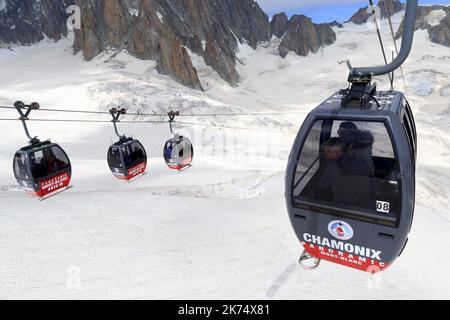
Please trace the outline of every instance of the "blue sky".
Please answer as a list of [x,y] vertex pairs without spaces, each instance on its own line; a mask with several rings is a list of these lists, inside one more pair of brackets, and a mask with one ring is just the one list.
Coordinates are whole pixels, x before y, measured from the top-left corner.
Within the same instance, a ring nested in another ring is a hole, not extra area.
[[[270,16],[283,11],[290,15],[300,13],[312,17],[315,22],[330,22],[334,20],[345,21],[349,19],[360,7],[366,6],[369,2],[366,0],[256,0],[269,15]],[[450,0],[419,0],[419,3],[423,5],[436,4],[450,4]]]

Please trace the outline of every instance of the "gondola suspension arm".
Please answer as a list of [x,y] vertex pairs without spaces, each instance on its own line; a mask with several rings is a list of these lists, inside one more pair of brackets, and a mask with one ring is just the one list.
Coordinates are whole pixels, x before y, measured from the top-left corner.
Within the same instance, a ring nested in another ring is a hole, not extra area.
[[121,140],[126,139],[125,135],[120,135],[117,128],[117,122],[120,122],[120,118],[122,115],[126,115],[126,109],[118,109],[114,108],[109,111],[113,119],[112,121],[114,126],[115,132],[116,134]]
[[[29,105],[25,105],[22,101],[18,101],[14,103],[15,110],[16,109],[17,110],[20,116],[19,120],[20,119],[23,125],[24,131],[25,129],[25,133],[29,140],[30,145],[34,145],[40,142],[40,140],[36,137],[32,137],[30,133],[29,132],[26,122],[29,118],[30,113],[34,110],[38,110],[40,107],[39,103],[34,102]],[[22,111],[26,109],[26,112]]]
[[170,130],[173,135],[175,135],[174,131],[173,130],[173,122],[175,122],[175,118],[180,115],[180,113],[179,111],[173,112],[175,111],[170,111],[168,114],[169,118],[169,122]]
[[400,67],[407,59],[411,51],[414,37],[416,17],[418,6],[418,0],[408,0],[406,5],[405,22],[401,49],[396,59],[387,65],[374,67],[353,67],[350,69],[349,82],[358,82],[362,79],[366,78],[370,79],[374,76],[387,74],[391,73]]

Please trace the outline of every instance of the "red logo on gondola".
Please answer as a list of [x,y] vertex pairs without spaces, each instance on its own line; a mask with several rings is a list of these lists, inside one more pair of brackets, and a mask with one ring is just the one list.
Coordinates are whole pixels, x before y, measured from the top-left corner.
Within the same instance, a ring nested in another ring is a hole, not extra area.
[[353,229],[350,224],[349,224],[344,221],[338,220],[336,220],[329,223],[328,228],[329,233],[334,237],[341,240],[349,240],[353,237],[354,233]]
[[144,173],[145,173],[146,168],[147,164],[146,162],[143,162],[132,168],[128,170],[128,174],[127,179],[129,180],[134,178]]
[[345,235],[345,234],[344,230],[340,227],[336,228],[336,230],[337,234],[341,237],[344,237]]
[[61,174],[46,180],[39,183],[39,191],[37,192],[37,196],[42,197],[59,190],[68,187],[70,182],[70,176],[67,172],[62,174]]

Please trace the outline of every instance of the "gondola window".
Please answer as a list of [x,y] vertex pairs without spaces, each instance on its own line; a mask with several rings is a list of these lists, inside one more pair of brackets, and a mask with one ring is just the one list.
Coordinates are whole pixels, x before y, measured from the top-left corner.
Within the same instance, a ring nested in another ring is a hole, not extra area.
[[319,120],[314,124],[298,157],[298,163],[294,188],[295,205],[300,207],[307,204],[311,209],[321,211],[321,207],[332,208],[333,213],[337,214],[341,211],[357,213],[363,211],[367,213],[397,217],[400,211],[400,176],[397,159],[389,133],[384,123],[377,122]]

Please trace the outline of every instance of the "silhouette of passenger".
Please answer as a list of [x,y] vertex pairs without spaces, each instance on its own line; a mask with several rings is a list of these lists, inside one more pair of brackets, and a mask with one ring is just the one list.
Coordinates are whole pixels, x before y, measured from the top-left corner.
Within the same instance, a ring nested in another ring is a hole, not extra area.
[[[318,185],[319,189],[323,190],[328,189],[331,191],[331,201],[338,204],[367,208],[371,208],[371,177],[373,174],[373,161],[372,166],[364,159],[357,158],[359,150],[353,146],[348,146],[347,142],[343,138],[332,138],[323,145],[323,149],[325,158],[325,168]],[[348,139],[350,136],[346,136]]]
[[339,164],[341,169],[345,172],[351,174],[356,174],[368,176],[374,176],[375,170],[372,156],[374,139],[373,135],[368,131],[357,130],[347,133],[347,139],[348,147]]
[[144,156],[144,154],[142,150],[140,148],[136,147],[133,150],[131,158],[132,158],[132,160],[133,164],[137,164]]
[[164,156],[165,156],[166,161],[168,161],[172,158],[172,154],[173,148],[171,141],[170,143],[169,141],[166,147],[166,151]]
[[132,155],[130,154],[130,150],[128,148],[124,147],[122,150],[123,155],[124,159],[125,166],[129,167],[132,163]]
[[41,165],[45,168],[45,176],[49,176],[63,169],[67,166],[67,163],[58,158],[53,151],[53,150],[49,149],[45,149],[44,151],[43,149],[43,157],[41,161]]
[[338,130],[338,136],[347,143],[350,144],[351,142],[352,136],[353,136],[355,132],[359,130],[357,126],[352,122],[342,122]]

